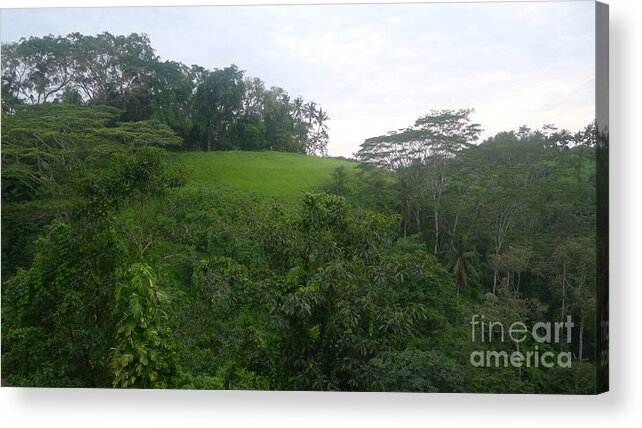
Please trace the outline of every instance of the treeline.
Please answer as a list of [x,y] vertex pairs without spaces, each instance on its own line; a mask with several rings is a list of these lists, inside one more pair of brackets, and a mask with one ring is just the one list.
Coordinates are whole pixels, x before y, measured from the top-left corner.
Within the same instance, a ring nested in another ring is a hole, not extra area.
[[209,70],[197,65],[187,66],[175,61],[163,61],[156,55],[147,36],[134,33],[127,36],[117,36],[106,32],[93,36],[74,33],[64,36],[33,37],[2,45],[2,110],[11,113],[18,104],[66,103],[80,105],[103,105],[115,107],[122,111],[120,120],[126,122],[156,120],[169,126],[186,142],[181,147],[190,150],[274,150],[319,155],[327,154],[328,131],[327,122],[329,118],[326,112],[313,101],[305,101],[302,97],[291,98],[284,89],[277,87],[267,88],[259,78],[248,77],[234,65],[220,69]]

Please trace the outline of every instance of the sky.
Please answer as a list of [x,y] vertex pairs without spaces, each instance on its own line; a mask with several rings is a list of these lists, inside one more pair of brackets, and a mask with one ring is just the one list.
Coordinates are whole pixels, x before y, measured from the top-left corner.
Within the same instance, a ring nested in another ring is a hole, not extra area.
[[147,33],[160,59],[200,65],[209,68],[221,68],[234,63],[252,77],[259,77],[269,86],[280,86],[293,96],[316,101],[330,115],[328,152],[332,156],[351,156],[365,139],[412,125],[417,118],[438,109],[474,108],[473,120],[482,125],[484,138],[525,124],[534,129],[548,123],[574,131],[582,128],[595,117],[594,3],[590,1],[563,2],[391,4],[175,7],[3,9],[0,16],[0,38],[3,43],[16,41],[23,37],[74,33],[93,34],[108,31],[114,34]]

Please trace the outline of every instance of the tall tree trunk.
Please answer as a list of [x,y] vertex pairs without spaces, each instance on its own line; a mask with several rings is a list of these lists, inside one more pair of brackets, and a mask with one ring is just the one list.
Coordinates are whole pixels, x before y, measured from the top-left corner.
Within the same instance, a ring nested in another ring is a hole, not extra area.
[[451,232],[450,247],[451,248],[453,248],[454,245],[454,241],[455,237],[457,228],[459,216],[459,210],[456,214],[454,224]]
[[496,295],[496,291],[497,277],[497,270],[495,267],[494,271],[493,282],[493,294]]
[[435,231],[434,238],[435,236],[434,251],[434,255],[437,255],[438,250],[439,234],[439,212],[438,207],[439,206],[435,205],[434,212],[434,221]]
[[583,342],[584,320],[584,309],[582,299],[582,288],[584,280],[584,271],[583,271],[578,287],[578,299],[580,310],[580,322],[579,343],[578,356],[580,363],[583,356]]
[[582,316],[581,315],[580,322],[579,342],[578,359],[581,363],[581,361],[583,357],[583,341],[584,321],[584,317]]
[[493,281],[493,294],[496,295],[496,290],[498,275],[497,263],[497,259],[499,255],[499,246],[496,245],[495,256],[494,268]]
[[[562,283],[562,290],[561,313],[561,321],[564,322],[565,320],[566,307],[565,303],[566,291],[566,261],[563,262]],[[560,339],[560,352],[564,351],[563,350],[563,345],[564,341]]]

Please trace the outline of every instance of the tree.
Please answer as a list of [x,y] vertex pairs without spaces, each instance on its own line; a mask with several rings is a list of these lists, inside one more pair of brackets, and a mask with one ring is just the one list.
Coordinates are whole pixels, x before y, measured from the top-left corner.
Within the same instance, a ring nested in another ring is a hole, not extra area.
[[[272,250],[279,254],[290,253],[292,257],[270,289],[280,290],[270,311],[276,315],[275,323],[282,338],[280,367],[284,367],[288,387],[321,390],[373,390],[381,375],[368,370],[370,359],[377,357],[385,358],[388,352],[401,349],[420,328],[435,328],[442,321],[451,298],[448,275],[430,255],[423,253],[408,255],[392,254],[385,250],[393,244],[394,219],[383,215],[351,212],[343,197],[323,194],[309,194],[304,199],[303,213],[284,243],[289,251],[278,246]],[[427,312],[425,304],[433,309]]]
[[292,112],[293,118],[296,122],[303,121],[304,117],[304,102],[303,98],[299,96],[295,98],[292,102],[291,110]]
[[68,39],[61,37],[46,36],[41,38],[33,37],[22,39],[17,43],[3,44],[2,49],[3,87],[13,96],[33,104],[48,102],[60,97],[64,89],[72,82],[74,75],[74,66],[71,46]]
[[[594,242],[587,237],[581,238],[570,238],[559,244],[555,249],[552,258],[554,265],[552,272],[554,280],[553,284],[560,288],[554,293],[560,296],[560,319],[565,320],[569,312],[579,316],[578,353],[578,359],[582,359],[584,355],[584,334],[587,318],[594,318],[595,314],[594,308],[595,272],[596,267]],[[565,341],[560,342],[561,350],[564,345]]]
[[244,81],[245,91],[245,95],[243,99],[243,112],[244,116],[262,118],[263,115],[264,103],[266,92],[265,84],[260,78],[245,78]]
[[476,275],[477,273],[471,261],[475,259],[480,255],[475,251],[465,251],[464,246],[463,237],[460,236],[458,244],[453,248],[454,252],[446,266],[446,269],[454,276],[457,289],[457,295],[459,298],[460,290],[461,288],[466,286],[470,275]]
[[385,135],[366,139],[356,156],[359,160],[386,167],[390,169],[397,169],[410,166],[416,163],[432,165],[443,164],[445,160],[449,159],[478,139],[481,132],[480,125],[471,121],[470,116],[475,111],[472,109],[453,110],[431,111],[428,115],[418,118],[413,126],[397,131],[392,131]]
[[302,97],[296,97],[292,102],[291,108],[293,125],[294,127],[294,133],[296,141],[297,146],[307,148],[307,143],[309,130],[308,123],[305,119],[305,105],[304,101]]
[[12,114],[2,114],[2,274],[8,279],[18,266],[27,267],[31,261],[35,250],[34,242],[39,235],[44,235],[46,226],[56,217],[68,219],[73,202],[78,194],[77,181],[85,170],[103,167],[113,154],[124,150],[123,144],[105,135],[101,136],[95,135],[103,130],[117,118],[119,110],[105,106],[95,107],[82,107],[58,103],[47,103],[38,105],[16,104]]
[[396,184],[396,208],[399,215],[400,224],[400,228],[403,232],[404,241],[407,237],[409,228],[416,224],[416,233],[420,234],[422,232],[421,227],[421,208],[420,201],[423,195],[422,189],[418,188],[416,178],[412,175],[416,173],[417,168],[408,168],[398,173],[398,180]]
[[167,298],[157,287],[157,279],[148,265],[135,263],[129,269],[125,278],[118,283],[115,294],[115,304],[114,311],[120,318],[116,330],[116,345],[110,354],[110,364],[114,372],[113,386],[123,388],[171,388],[179,385],[180,375],[175,347],[168,324],[168,318],[162,307]]
[[346,170],[345,166],[339,166],[333,171],[332,175],[333,181],[332,185],[330,189],[333,194],[340,196],[345,196],[347,192],[347,188],[348,174]]
[[180,147],[183,141],[170,127],[156,120],[148,120],[144,121],[119,123],[116,127],[103,128],[95,130],[95,136],[119,142],[131,153],[135,152],[139,148],[150,146],[169,148],[174,147]]
[[308,151],[309,154],[318,154],[322,156],[327,155],[328,131],[328,127],[326,123],[329,119],[328,115],[320,106],[316,113],[315,121],[316,123],[316,130],[312,139],[312,143]]
[[327,151],[328,133],[327,135],[328,128],[326,123],[329,119],[328,115],[321,107],[317,108],[317,104],[311,101],[306,104],[302,105],[302,119],[308,120],[305,126],[307,128],[307,132],[305,144],[305,153],[311,155],[326,155]]
[[[169,187],[182,184],[180,177],[182,171],[169,167],[166,153],[161,149],[153,147],[142,147],[132,154],[119,154],[114,156],[109,167],[97,173],[92,174],[83,181],[83,210],[107,217],[107,221],[127,237],[127,241],[132,247],[132,252],[138,262],[142,262],[147,251],[157,240],[153,237],[148,236],[147,219],[148,206],[152,198],[161,196]],[[135,214],[135,221],[123,212],[125,206],[133,206]],[[110,215],[113,209],[116,215]]]
[[191,108],[192,96],[195,87],[190,77],[190,69],[183,64],[171,61],[155,61],[150,64],[149,89],[140,102],[141,106],[136,106],[141,112],[138,116],[128,115],[129,120],[154,119],[170,126],[174,131],[184,139],[188,138],[193,125]]
[[281,88],[277,87],[272,87],[265,93],[264,102],[264,114],[263,119],[265,127],[265,136],[266,142],[270,150],[293,152],[301,152],[301,148],[296,146],[296,142],[293,136],[293,123],[291,118],[290,105],[290,98],[287,92]]
[[244,95],[245,87],[243,81],[243,72],[234,65],[232,66],[206,73],[203,80],[196,89],[194,104],[195,115],[202,130],[206,151],[210,151],[216,146],[220,149],[225,148],[227,133],[240,112],[241,104]]
[[157,60],[147,35],[134,33],[127,36],[116,36],[106,32],[93,36],[86,36],[79,33],[68,34],[67,39],[72,47],[72,58],[74,65],[74,76],[71,85],[80,92],[88,104],[106,104],[118,107],[126,111],[137,107],[131,104],[143,94],[147,95],[150,91],[151,66]]
[[501,201],[503,200],[498,200],[495,205],[493,212],[494,217],[494,226],[492,235],[492,246],[494,250],[494,254],[491,261],[494,270],[493,277],[493,294],[497,294],[496,293],[500,263],[500,255],[505,245],[506,238],[512,229],[513,225],[513,219],[518,206],[511,200]]
[[55,219],[44,236],[37,240],[33,261],[27,269],[19,269],[3,286],[2,312],[3,346],[2,353],[3,377],[14,386],[51,387],[110,387],[112,378],[107,359],[113,339],[113,334],[116,320],[112,312],[117,268],[126,261],[126,252],[116,233],[100,220],[83,216],[66,223]]
[[305,117],[308,122],[308,129],[312,129],[317,117],[317,106],[315,102],[311,101],[309,102],[303,106],[303,110]]
[[[164,317],[159,310],[158,289],[146,289],[146,282],[153,288],[156,280],[150,268],[143,261],[146,252],[155,241],[146,226],[147,205],[152,197],[157,197],[176,180],[166,162],[161,148],[143,147],[130,154],[123,151],[112,153],[109,166],[97,162],[91,170],[81,160],[75,177],[66,184],[73,196],[67,203],[66,215],[55,218],[48,228],[45,237],[38,239],[33,260],[28,269],[19,269],[6,285],[3,312],[3,325],[7,347],[3,349],[3,360],[12,370],[11,382],[17,385],[64,386],[107,386],[112,383],[107,355],[115,339],[117,343],[111,362],[115,375],[114,385],[121,386],[161,387],[176,385],[176,365],[171,353],[171,339],[163,324]],[[123,267],[135,261],[123,280]],[[63,145],[59,156],[63,157],[70,148]],[[126,213],[123,206],[134,210]],[[79,113],[86,108],[75,107]]]
[[366,139],[356,156],[362,161],[385,167],[394,170],[413,167],[417,165],[424,165],[419,174],[413,176],[418,180],[417,187],[424,189],[432,207],[433,227],[434,232],[433,253],[438,254],[441,237],[442,209],[441,204],[443,195],[448,185],[446,178],[446,166],[457,154],[477,140],[481,131],[480,124],[472,123],[469,116],[473,113],[472,109],[434,111],[416,120],[414,126],[398,132],[391,132],[387,135]]

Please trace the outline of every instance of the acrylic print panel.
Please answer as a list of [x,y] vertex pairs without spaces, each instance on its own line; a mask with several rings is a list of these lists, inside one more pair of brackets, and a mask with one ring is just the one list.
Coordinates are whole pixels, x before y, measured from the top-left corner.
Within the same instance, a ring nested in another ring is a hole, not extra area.
[[2,9],[2,383],[19,387],[136,388],[589,394],[608,390],[608,7],[591,1],[303,5],[130,8]]

